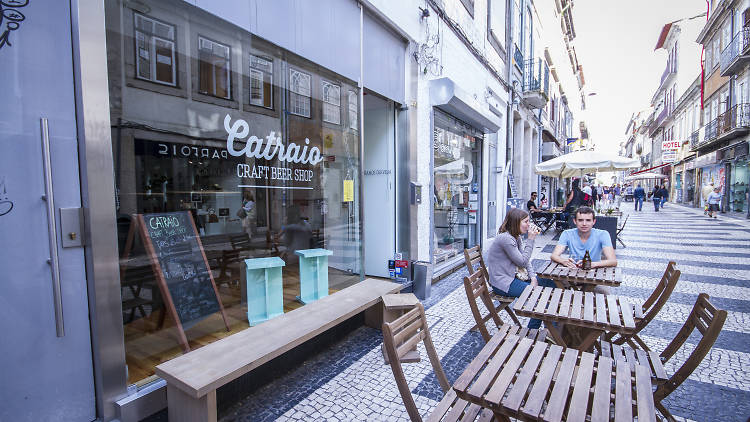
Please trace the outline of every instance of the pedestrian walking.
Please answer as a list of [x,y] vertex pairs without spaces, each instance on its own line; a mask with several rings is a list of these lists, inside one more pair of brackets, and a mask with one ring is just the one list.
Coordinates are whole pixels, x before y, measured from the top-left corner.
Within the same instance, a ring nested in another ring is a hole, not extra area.
[[720,208],[720,203],[722,196],[720,192],[720,187],[715,187],[712,192],[708,195],[707,199],[708,209],[708,214],[709,218],[716,218],[718,217],[714,214],[719,212]]
[[598,190],[596,186],[595,185],[591,185],[591,195],[593,208],[596,208],[596,205],[598,201]]
[[651,195],[654,205],[655,212],[659,212],[659,206],[661,202],[661,194],[660,189],[658,185],[655,185],[651,193]]
[[613,192],[615,204],[615,207],[618,211],[621,204],[622,198],[622,192],[621,188],[619,184],[618,184],[614,187]]
[[634,200],[635,204],[635,211],[642,211],[642,207],[644,199],[646,195],[645,190],[640,186],[642,185],[638,184],[633,193]]
[[665,204],[668,200],[669,194],[668,190],[666,189],[666,185],[663,185],[660,190],[660,194],[661,198],[660,208],[664,208]]
[[704,214],[705,216],[708,212],[708,205],[707,200],[708,196],[712,193],[714,189],[714,185],[712,181],[708,184],[704,185],[701,191],[701,205],[704,209]]

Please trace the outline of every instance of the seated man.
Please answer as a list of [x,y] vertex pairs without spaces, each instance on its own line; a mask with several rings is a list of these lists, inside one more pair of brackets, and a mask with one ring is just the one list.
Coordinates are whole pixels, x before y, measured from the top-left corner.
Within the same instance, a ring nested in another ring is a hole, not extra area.
[[527,203],[527,208],[530,213],[535,211],[539,211],[538,207],[536,206],[537,192],[533,192],[532,191],[530,200]]
[[[609,233],[607,231],[593,228],[596,220],[594,209],[583,205],[577,209],[574,215],[574,221],[576,228],[563,231],[550,258],[554,262],[572,268],[580,267],[583,256],[587,250],[592,262],[592,268],[617,266],[617,260]],[[598,285],[595,291],[601,293],[608,293],[608,288]],[[569,256],[567,259],[561,256],[565,251],[567,247]]]

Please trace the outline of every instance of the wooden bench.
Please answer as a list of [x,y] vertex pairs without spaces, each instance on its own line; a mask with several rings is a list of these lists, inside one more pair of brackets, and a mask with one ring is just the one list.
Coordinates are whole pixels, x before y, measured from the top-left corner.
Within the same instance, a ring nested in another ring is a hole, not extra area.
[[276,357],[361,312],[366,311],[366,324],[380,328],[382,317],[382,295],[397,292],[403,287],[399,284],[373,279],[367,279],[307,305],[161,364],[156,367],[156,374],[166,381],[169,418],[172,422],[217,421],[216,389],[234,380]]

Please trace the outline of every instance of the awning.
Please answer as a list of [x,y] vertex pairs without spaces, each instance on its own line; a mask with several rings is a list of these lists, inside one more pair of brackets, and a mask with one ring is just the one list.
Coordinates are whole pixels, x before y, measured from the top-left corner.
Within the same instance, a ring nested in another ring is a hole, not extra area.
[[648,172],[649,171],[667,166],[670,166],[674,163],[665,163],[667,164],[663,164],[646,169],[631,173],[630,175],[636,175],[640,173]]

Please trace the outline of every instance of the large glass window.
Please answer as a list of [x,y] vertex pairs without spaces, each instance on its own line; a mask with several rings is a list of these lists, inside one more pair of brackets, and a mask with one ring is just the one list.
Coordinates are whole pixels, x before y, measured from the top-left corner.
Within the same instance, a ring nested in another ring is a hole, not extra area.
[[463,250],[478,245],[480,241],[480,214],[481,174],[480,165],[481,159],[482,133],[465,123],[442,111],[434,109],[433,160],[434,165],[433,172],[434,187],[433,198],[434,225],[433,232],[433,262],[437,273],[463,259]]
[[[122,308],[129,383],[144,384],[154,379],[155,365],[259,323],[276,312],[271,308],[265,317],[258,312],[259,304],[278,302],[283,313],[303,306],[304,296],[299,264],[302,251],[314,249],[327,256],[328,294],[349,286],[361,280],[360,232],[358,179],[360,162],[359,133],[349,124],[341,124],[341,91],[349,93],[349,119],[356,125],[358,84],[185,2],[174,0],[127,2],[106,0],[107,48],[119,242]],[[245,282],[246,262],[263,270],[267,257],[282,263],[281,293],[273,297]],[[242,60],[233,66],[232,57]]]

